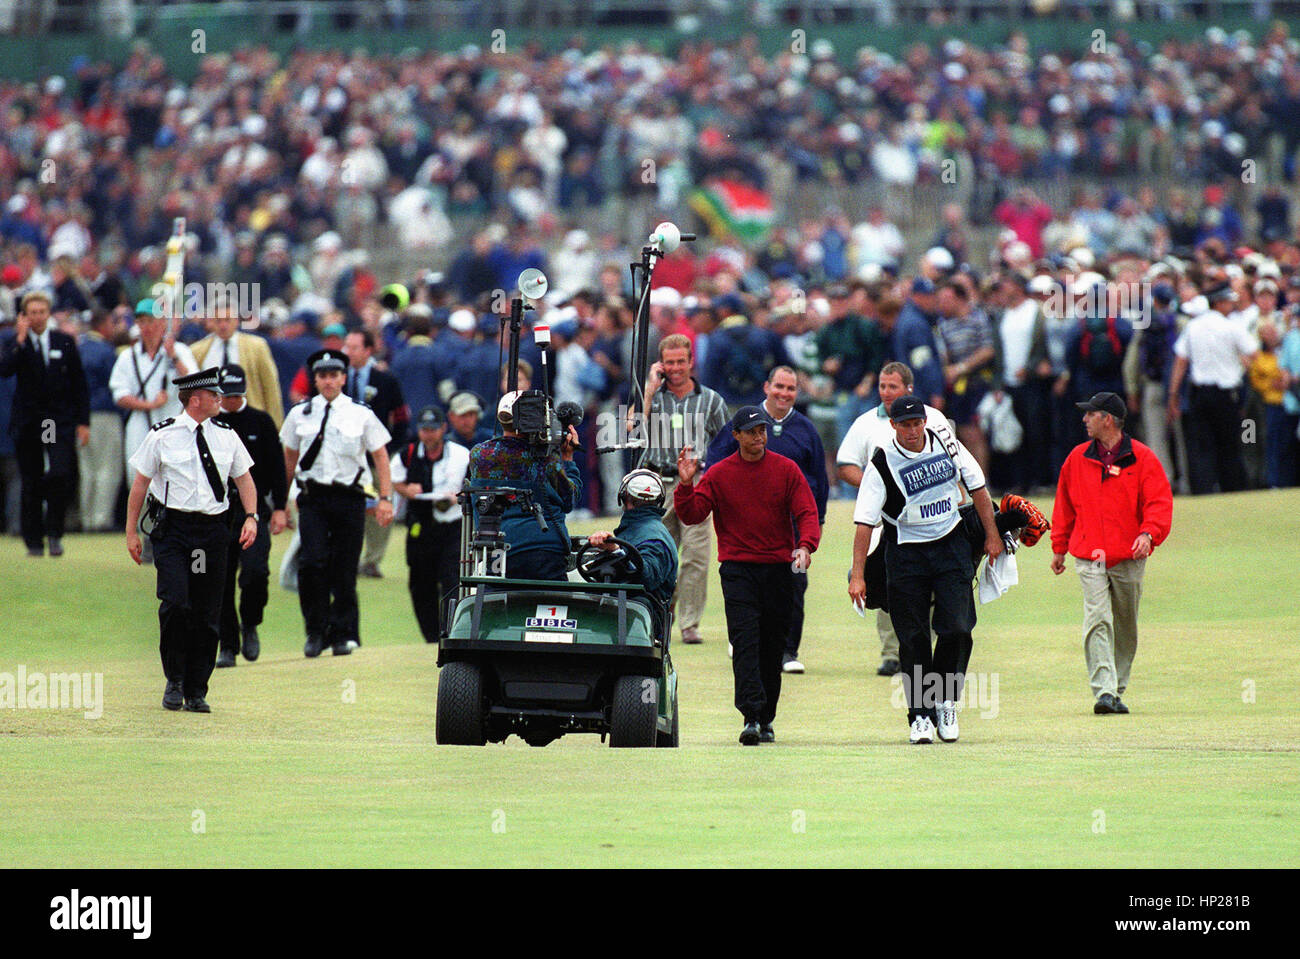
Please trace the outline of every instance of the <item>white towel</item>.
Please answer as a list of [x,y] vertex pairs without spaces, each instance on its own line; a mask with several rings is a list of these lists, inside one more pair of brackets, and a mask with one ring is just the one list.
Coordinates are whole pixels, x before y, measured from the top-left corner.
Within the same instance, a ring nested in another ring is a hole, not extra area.
[[1014,554],[1006,550],[994,560],[986,562],[980,577],[979,594],[981,604],[986,604],[999,598],[1012,586],[1018,584],[1018,570]]

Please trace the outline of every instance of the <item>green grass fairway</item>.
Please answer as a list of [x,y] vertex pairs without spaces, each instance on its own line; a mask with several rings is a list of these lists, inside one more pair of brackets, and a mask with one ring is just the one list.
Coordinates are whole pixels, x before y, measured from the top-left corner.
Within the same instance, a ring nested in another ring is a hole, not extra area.
[[849,503],[833,503],[825,539],[812,567],[802,676],[786,677],[773,747],[741,748],[717,577],[711,579],[704,645],[672,648],[681,679],[682,749],[613,751],[591,736],[572,736],[537,750],[515,740],[479,749],[434,744],[436,650],[419,641],[406,590],[402,532],[394,534],[381,581],[361,580],[363,648],[351,657],[306,661],[296,597],[273,586],[260,661],[214,674],[208,716],[162,711],[153,570],[131,564],[121,537],[70,537],[65,559],[28,560],[16,538],[0,543],[3,590],[0,672],[103,672],[104,714],[93,720],[72,709],[0,709],[0,866],[928,866],[1235,867],[1300,865],[1300,576],[1300,490],[1176,501],[1173,539],[1149,561],[1128,717],[1094,717],[1082,656],[1080,587],[1074,571],[1053,578],[1048,543],[1019,553],[1021,586],[978,613],[971,683],[997,681],[996,710],[972,705],[961,714],[961,743],[911,748],[890,681],[873,675],[879,656],[873,621],[854,615],[844,589],[852,531]]

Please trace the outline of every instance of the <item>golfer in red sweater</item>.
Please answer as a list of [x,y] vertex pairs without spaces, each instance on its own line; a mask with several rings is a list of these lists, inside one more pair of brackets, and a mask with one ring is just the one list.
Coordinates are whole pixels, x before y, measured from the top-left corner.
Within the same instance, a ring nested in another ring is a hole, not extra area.
[[735,704],[745,720],[740,742],[746,746],[775,741],[773,722],[781,689],[783,651],[794,603],[794,575],[805,575],[820,539],[817,507],[809,484],[794,461],[766,450],[768,417],[758,406],[739,408],[729,426],[740,449],[711,466],[698,485],[694,484],[700,466],[687,445],[678,457],[679,484],[674,493],[674,508],[684,524],[696,525],[713,515],[729,639],[734,648],[733,665]]
[[1075,404],[1084,411],[1084,421],[1090,441],[1076,447],[1066,458],[1060,474],[1052,520],[1052,571],[1058,575],[1064,571],[1066,554],[1073,555],[1083,589],[1084,607],[1083,641],[1096,714],[1129,714],[1121,698],[1127,687],[1137,644],[1137,615],[1147,557],[1169,536],[1172,519],[1172,494],[1168,478],[1153,451],[1123,433],[1126,405],[1114,392],[1098,392],[1088,402]]

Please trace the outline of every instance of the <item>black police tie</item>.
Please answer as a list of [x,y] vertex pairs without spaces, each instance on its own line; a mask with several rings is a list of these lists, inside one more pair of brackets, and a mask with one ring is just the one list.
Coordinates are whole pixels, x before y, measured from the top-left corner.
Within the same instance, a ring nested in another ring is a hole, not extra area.
[[219,473],[207,442],[203,434],[203,428],[201,424],[196,427],[196,441],[201,461],[208,481],[212,489],[213,494],[218,504],[225,501],[225,491]]
[[326,404],[319,431],[300,460],[300,467],[304,473],[310,470],[322,447],[326,426],[332,405]]

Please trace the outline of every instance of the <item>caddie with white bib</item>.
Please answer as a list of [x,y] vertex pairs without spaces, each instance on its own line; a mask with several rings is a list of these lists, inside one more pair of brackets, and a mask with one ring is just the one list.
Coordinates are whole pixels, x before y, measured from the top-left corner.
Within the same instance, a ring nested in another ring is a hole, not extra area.
[[[910,742],[931,743],[936,732],[943,741],[955,741],[958,735],[956,710],[973,645],[972,632],[976,619],[972,585],[974,574],[970,539],[961,521],[962,482],[972,498],[985,533],[985,552],[992,560],[1005,549],[981,469],[966,448],[954,438],[947,443],[926,426],[924,403],[911,394],[898,397],[889,408],[895,439],[877,448],[864,475],[855,507],[854,560],[848,593],[855,603],[865,603],[867,590],[863,570],[873,527],[885,522],[884,543],[890,617],[899,641],[901,672],[909,706]],[[930,642],[931,625],[937,637],[932,653]]]
[[392,488],[387,448],[391,435],[369,408],[343,393],[348,360],[340,350],[324,349],[309,356],[307,364],[319,393],[294,407],[286,417],[280,433],[288,477],[297,484],[301,544],[298,591],[307,637],[303,653],[309,658],[318,657],[327,644],[335,655],[347,655],[360,645],[356,576],[364,534],[367,485],[372,481],[366,453],[373,456],[375,481],[379,494],[375,517],[382,527],[391,523],[393,515]]

